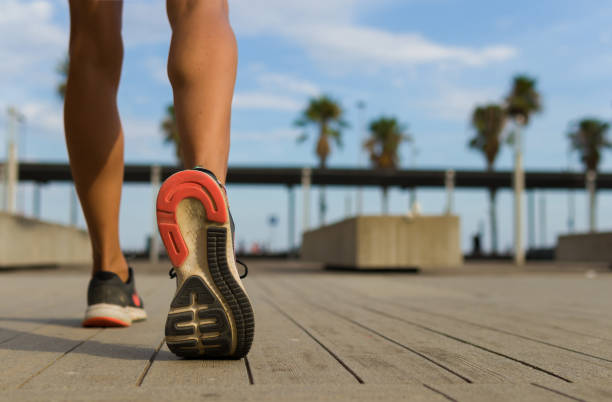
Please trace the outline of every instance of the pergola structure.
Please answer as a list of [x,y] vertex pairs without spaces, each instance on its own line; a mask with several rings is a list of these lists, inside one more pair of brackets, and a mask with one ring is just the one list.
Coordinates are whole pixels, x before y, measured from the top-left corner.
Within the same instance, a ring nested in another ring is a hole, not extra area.
[[[290,250],[295,246],[295,186],[301,186],[304,194],[303,226],[306,231],[309,227],[309,194],[311,185],[370,187],[397,187],[401,188],[440,187],[447,189],[447,211],[452,210],[453,188],[512,189],[512,171],[500,171],[490,172],[478,170],[395,170],[336,168],[327,169],[290,167],[234,166],[229,168],[227,182],[233,184],[264,185],[279,185],[288,187],[289,216],[288,221],[289,240]],[[586,173],[545,171],[527,171],[525,175],[525,189],[584,189],[589,185]],[[19,164],[18,174],[19,180],[41,183],[72,181],[69,165],[64,163],[23,163]],[[156,189],[165,178],[180,170],[177,166],[162,165],[129,164],[125,166],[125,183],[151,183]],[[601,173],[597,175],[595,185],[597,189],[612,189],[612,173]],[[35,191],[34,205],[40,205],[40,191]],[[74,203],[72,216],[76,217],[76,201]],[[152,247],[152,253],[156,252],[156,247]]]

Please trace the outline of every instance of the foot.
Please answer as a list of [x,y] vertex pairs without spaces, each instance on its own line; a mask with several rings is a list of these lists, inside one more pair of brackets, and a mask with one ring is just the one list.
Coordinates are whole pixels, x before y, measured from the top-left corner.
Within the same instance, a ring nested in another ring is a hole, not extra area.
[[233,223],[229,210],[225,190],[212,173],[204,169],[197,168],[176,173],[165,181],[160,190],[157,200],[157,218],[159,231],[173,266],[172,273],[177,278],[177,290],[171,304],[165,328],[166,342],[172,352],[181,357],[217,357],[240,358],[246,355],[250,349],[254,333],[254,317],[251,305],[236,268],[233,240]]
[[135,289],[134,274],[132,268],[129,268],[129,276],[127,282],[122,281],[117,274],[107,271],[100,271],[96,272],[90,281],[88,289],[88,305],[82,325],[86,327],[125,327],[130,326],[132,322],[145,320],[147,317],[142,300]]

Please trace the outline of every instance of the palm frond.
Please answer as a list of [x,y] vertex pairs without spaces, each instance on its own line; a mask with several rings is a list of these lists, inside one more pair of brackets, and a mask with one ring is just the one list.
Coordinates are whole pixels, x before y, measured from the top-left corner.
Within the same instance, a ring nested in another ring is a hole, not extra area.
[[[342,147],[342,132],[348,125],[343,119],[343,110],[340,104],[332,98],[326,95],[322,96],[311,98],[299,117],[294,122],[294,126],[302,128],[312,127],[316,128],[318,135],[315,151],[323,167],[331,150],[328,139],[329,138],[333,139],[337,147]],[[299,143],[304,142],[308,136],[308,132],[304,132],[298,138]]]
[[411,138],[405,131],[405,126],[398,122],[396,118],[383,116],[373,121],[369,124],[370,137],[363,144],[364,148],[368,151],[370,159],[373,165],[378,168],[396,168],[399,164],[399,147],[401,143]]
[[577,151],[586,169],[596,171],[600,162],[603,149],[612,146],[607,137],[607,133],[609,128],[609,123],[603,121],[596,118],[584,118],[579,121],[570,125],[568,136],[573,150]]

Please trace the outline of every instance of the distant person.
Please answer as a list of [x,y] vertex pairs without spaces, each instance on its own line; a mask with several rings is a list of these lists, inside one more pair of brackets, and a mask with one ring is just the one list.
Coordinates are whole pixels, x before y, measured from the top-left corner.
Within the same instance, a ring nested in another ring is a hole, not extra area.
[[[242,357],[248,353],[254,335],[253,311],[237,270],[234,252],[234,227],[224,187],[230,140],[230,116],[237,64],[237,46],[229,21],[227,0],[186,1],[167,0],[167,11],[172,33],[168,64],[168,74],[173,88],[175,109],[184,165],[188,168],[170,177],[161,187],[157,203],[157,220],[160,233],[173,266],[169,274],[177,279],[177,291],[171,303],[165,330],[167,346],[178,356],[193,357],[203,356]],[[122,1],[69,0],[71,23],[69,49],[70,61],[64,111],[66,139],[72,173],[88,227],[93,250],[93,274],[88,291],[88,304],[83,325],[96,327],[125,326],[147,317],[142,299],[136,291],[133,271],[126,262],[119,243],[118,218],[124,168],[123,150],[124,141],[116,100],[121,73],[123,52],[121,32],[122,18]]]
[[481,247],[481,233],[479,232],[472,236],[472,255],[475,256],[480,256],[482,252]]

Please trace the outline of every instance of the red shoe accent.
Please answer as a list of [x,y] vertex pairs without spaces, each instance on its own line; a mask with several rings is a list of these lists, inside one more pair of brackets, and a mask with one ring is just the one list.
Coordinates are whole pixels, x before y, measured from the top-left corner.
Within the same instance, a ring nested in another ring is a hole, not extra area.
[[83,321],[82,325],[85,327],[127,327],[131,325],[131,324],[123,321],[119,319],[112,317],[105,317],[93,317]]
[[179,267],[185,259],[189,252],[178,227],[175,211],[180,201],[186,198],[194,198],[200,201],[204,206],[208,220],[224,224],[228,218],[223,194],[218,184],[209,176],[203,172],[192,170],[186,170],[177,173],[168,178],[162,185],[157,198],[157,221],[160,234],[173,266]]
[[132,295],[132,299],[136,307],[140,307],[141,306],[140,299],[137,293],[133,293]]

